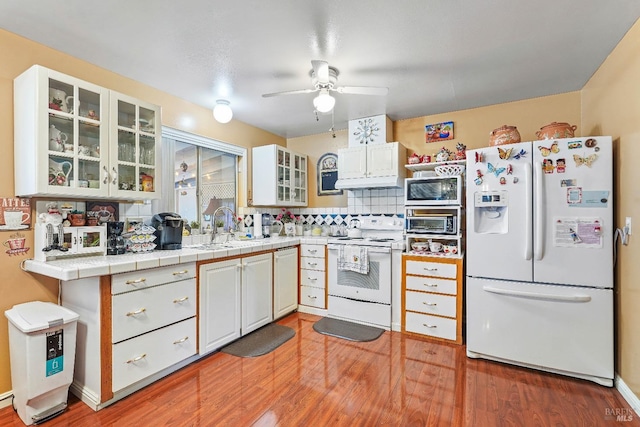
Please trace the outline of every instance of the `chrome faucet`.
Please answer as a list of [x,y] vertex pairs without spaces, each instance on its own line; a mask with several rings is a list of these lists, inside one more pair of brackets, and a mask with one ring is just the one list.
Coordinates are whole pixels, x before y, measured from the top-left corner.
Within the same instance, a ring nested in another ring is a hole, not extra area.
[[[214,212],[211,219],[212,223],[212,234],[211,243],[216,243],[217,226],[215,228],[215,219],[220,212],[227,210],[232,216],[234,230],[237,226],[237,219],[234,211],[230,208],[226,206],[219,206]],[[233,236],[233,232],[229,226],[229,231]],[[227,235],[227,242],[229,238],[229,235]]]

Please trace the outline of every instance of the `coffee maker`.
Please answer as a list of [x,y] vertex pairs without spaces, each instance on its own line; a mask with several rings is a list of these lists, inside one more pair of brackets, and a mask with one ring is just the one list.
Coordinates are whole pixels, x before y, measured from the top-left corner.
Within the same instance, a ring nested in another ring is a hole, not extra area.
[[166,250],[181,249],[182,237],[184,225],[184,220],[176,213],[161,213],[153,215],[151,224],[155,229],[154,234],[157,238],[155,242],[157,246],[156,249]]
[[122,235],[124,228],[124,222],[117,222],[106,222],[107,232],[107,255],[113,255],[124,254],[126,249],[124,239]]

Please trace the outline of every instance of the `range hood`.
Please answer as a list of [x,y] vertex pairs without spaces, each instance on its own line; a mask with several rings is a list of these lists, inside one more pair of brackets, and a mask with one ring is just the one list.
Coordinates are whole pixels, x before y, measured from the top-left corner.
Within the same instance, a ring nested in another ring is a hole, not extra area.
[[391,176],[373,177],[352,178],[344,179],[338,179],[335,184],[335,188],[345,190],[354,189],[377,188],[381,188],[402,187],[404,184],[404,177],[396,175]]

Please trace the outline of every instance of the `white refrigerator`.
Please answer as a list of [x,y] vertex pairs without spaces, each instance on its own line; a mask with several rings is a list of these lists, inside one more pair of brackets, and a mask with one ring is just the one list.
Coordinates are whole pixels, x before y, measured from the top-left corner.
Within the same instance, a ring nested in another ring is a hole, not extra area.
[[467,356],[475,358],[483,358],[590,380],[611,387],[614,379],[613,274],[613,189],[611,137],[584,137],[519,143],[468,151],[466,169],[467,178],[466,199],[467,229],[466,262]]

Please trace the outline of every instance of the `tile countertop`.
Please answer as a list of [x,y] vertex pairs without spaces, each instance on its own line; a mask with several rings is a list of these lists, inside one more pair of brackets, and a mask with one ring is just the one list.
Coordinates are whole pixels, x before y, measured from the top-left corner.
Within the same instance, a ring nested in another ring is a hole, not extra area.
[[308,237],[278,237],[274,238],[238,242],[236,247],[223,247],[212,249],[204,248],[200,245],[187,246],[179,250],[160,250],[144,253],[130,253],[112,256],[92,256],[61,259],[45,262],[30,259],[23,262],[22,266],[23,270],[62,280],[72,280],[120,273],[197,261],[201,261],[239,255],[253,252],[278,249],[284,247],[297,245],[303,243],[326,244],[328,238]]

